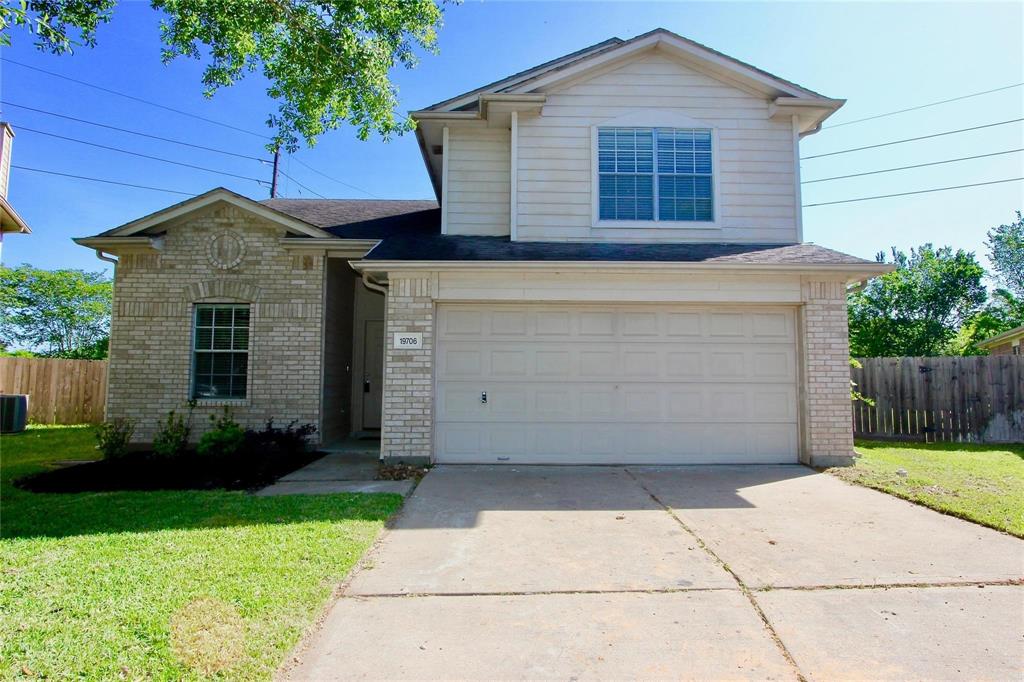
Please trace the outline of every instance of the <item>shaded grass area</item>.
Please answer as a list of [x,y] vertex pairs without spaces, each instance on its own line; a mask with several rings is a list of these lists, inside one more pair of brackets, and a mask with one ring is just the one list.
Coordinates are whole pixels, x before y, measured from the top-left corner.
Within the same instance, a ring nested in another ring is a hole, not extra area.
[[899,443],[858,440],[856,447],[859,457],[854,466],[828,470],[833,474],[847,481],[870,487],[955,516],[1010,533],[1024,538],[1024,445],[979,445],[948,443]]
[[0,678],[25,677],[124,679],[269,678],[317,615],[333,590],[402,503],[399,495],[346,495],[255,497],[239,491],[171,491],[59,494],[37,494],[14,488],[11,480],[44,468],[49,461],[96,458],[91,430],[83,427],[38,427],[21,434],[0,436]]

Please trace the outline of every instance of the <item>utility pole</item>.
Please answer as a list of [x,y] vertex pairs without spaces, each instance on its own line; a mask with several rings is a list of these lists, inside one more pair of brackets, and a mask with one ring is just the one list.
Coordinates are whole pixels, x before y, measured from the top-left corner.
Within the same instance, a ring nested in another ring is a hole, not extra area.
[[270,198],[277,198],[278,176],[279,157],[280,157],[279,147],[275,147],[273,162],[272,179],[270,193]]

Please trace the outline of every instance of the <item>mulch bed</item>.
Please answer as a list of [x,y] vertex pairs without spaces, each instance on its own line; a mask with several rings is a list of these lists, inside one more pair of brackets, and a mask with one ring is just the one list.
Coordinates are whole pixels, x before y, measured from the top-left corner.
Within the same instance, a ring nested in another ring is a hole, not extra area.
[[218,489],[241,490],[263,487],[292,472],[324,456],[324,452],[283,453],[279,452],[255,453],[249,452],[229,457],[217,458],[190,453],[174,458],[164,458],[148,451],[130,453],[118,459],[97,461],[38,473],[16,480],[15,486],[29,491],[63,493],[138,490],[198,490]]

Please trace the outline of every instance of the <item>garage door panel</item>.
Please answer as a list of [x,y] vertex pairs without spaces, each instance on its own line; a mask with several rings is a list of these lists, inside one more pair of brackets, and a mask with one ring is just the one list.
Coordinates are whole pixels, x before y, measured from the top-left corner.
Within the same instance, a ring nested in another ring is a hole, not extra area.
[[584,463],[698,463],[795,462],[797,454],[797,417],[795,313],[793,308],[713,309],[691,306],[452,305],[439,306],[436,437],[439,462]]

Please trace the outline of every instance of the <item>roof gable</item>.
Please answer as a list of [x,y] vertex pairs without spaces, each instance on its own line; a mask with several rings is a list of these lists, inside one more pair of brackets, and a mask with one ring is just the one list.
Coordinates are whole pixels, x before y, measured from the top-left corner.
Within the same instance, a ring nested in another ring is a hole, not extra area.
[[167,222],[200,210],[219,202],[226,203],[270,221],[281,225],[289,232],[306,237],[321,238],[334,238],[331,234],[309,223],[224,188],[220,187],[130,222],[106,231],[97,236],[104,237],[124,237],[141,235],[151,229]]
[[662,28],[658,28],[628,40],[614,38],[537,66],[425,108],[421,112],[451,112],[476,110],[480,96],[490,94],[525,94],[541,92],[563,81],[576,78],[589,71],[602,68],[648,50],[659,49],[680,59],[692,67],[724,80],[732,80],[770,96],[817,100],[826,99],[823,95]]

